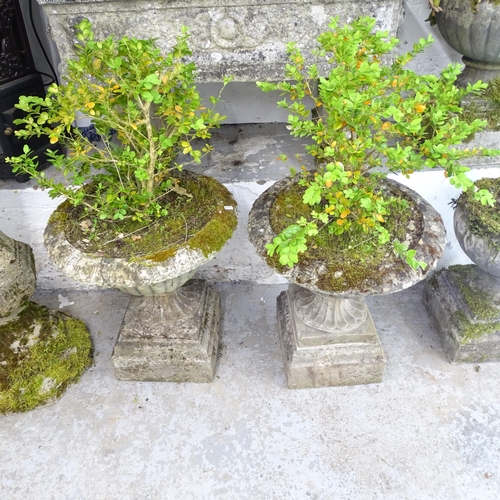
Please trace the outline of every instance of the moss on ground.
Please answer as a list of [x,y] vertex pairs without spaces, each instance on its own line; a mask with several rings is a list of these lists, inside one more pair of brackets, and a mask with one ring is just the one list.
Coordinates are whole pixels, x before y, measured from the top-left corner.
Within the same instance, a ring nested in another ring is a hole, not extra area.
[[[318,265],[324,269],[315,285],[324,290],[339,292],[355,289],[361,291],[368,290],[375,284],[385,283],[387,273],[393,275],[400,269],[406,269],[408,264],[394,254],[392,243],[379,246],[376,235],[367,234],[353,225],[349,231],[341,235],[330,234],[324,229],[315,237],[310,239],[307,251],[300,255],[298,267],[305,270],[309,267],[318,269]],[[271,209],[270,218],[271,227],[277,235],[291,224],[303,217],[309,218],[311,208],[302,202],[304,187],[294,183],[278,195]],[[409,248],[413,248],[421,238],[423,223],[422,216],[412,199],[407,197],[408,208],[394,207],[389,208],[390,212],[385,218],[385,226],[390,233],[391,241],[396,238],[403,242],[410,236]],[[268,263],[278,271],[286,269],[279,262],[277,254],[272,257],[267,257]],[[385,192],[384,196],[393,196],[397,193]],[[407,230],[410,225],[415,226],[413,231]]]
[[38,406],[52,401],[61,396],[69,385],[76,382],[92,362],[92,343],[85,324],[79,320],[30,302],[16,319],[0,326],[0,413],[28,411]]

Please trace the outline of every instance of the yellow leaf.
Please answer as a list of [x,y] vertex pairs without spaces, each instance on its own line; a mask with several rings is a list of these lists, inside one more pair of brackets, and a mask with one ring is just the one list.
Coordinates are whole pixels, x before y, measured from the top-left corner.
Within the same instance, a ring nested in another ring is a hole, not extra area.
[[101,60],[99,59],[94,59],[92,62],[92,64],[93,68],[97,70],[98,69],[101,67]]
[[347,209],[343,211],[340,215],[341,218],[344,219],[351,213],[349,209]]
[[345,222],[345,220],[343,219],[337,219],[336,223],[338,224],[336,225],[342,226]]
[[417,103],[414,107],[417,113],[422,113],[426,108],[426,106],[420,103]]
[[89,102],[85,104],[85,108],[86,107],[88,108],[91,109],[95,107],[95,102]]
[[332,180],[330,180],[330,179],[326,181],[325,184],[326,187],[329,188],[331,187],[333,183]]
[[387,130],[391,127],[391,123],[389,122],[384,122],[381,128],[383,129],[381,130]]
[[51,136],[49,140],[50,143],[53,144],[57,143],[58,142],[58,138],[54,136]]
[[377,214],[376,217],[378,221],[383,223],[384,222],[385,222],[384,218],[381,216],[383,215]]

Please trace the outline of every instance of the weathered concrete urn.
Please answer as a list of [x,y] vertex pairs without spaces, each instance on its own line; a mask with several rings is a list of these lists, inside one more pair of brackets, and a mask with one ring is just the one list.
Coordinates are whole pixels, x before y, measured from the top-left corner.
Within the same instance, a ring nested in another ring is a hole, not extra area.
[[479,80],[488,81],[500,76],[500,4],[492,0],[484,0],[476,4],[471,0],[441,0],[438,6],[444,10],[437,13],[436,17],[438,28],[446,42],[455,50],[463,55],[462,61],[466,66],[457,80],[457,84],[464,87],[469,83],[474,83]]
[[435,325],[449,359],[452,363],[467,362],[500,361],[500,235],[493,232],[477,234],[471,223],[471,213],[467,206],[459,198],[454,215],[454,228],[456,236],[463,250],[476,265],[461,265],[451,266],[436,273],[426,285],[424,293],[424,303]]
[[30,245],[11,239],[0,231],[0,413],[7,413],[31,410],[37,406],[55,402],[65,391],[68,386],[77,381],[92,362],[92,344],[89,333],[83,322],[28,300],[34,291],[36,278],[33,254]]
[[[50,219],[44,234],[45,245],[49,256],[56,266],[68,276],[85,284],[99,287],[116,288],[132,295],[112,356],[116,376],[122,380],[191,382],[209,382],[213,379],[216,363],[221,310],[219,293],[201,280],[190,280],[199,267],[215,257],[216,251],[205,252],[199,248],[191,248],[188,240],[165,258],[155,254],[142,258],[110,258],[83,252],[68,241],[64,232],[65,205],[61,204]],[[236,225],[236,203],[223,185],[211,179],[232,203],[219,208],[231,213],[232,231]],[[198,233],[215,231],[210,220]]]
[[[318,284],[327,270],[321,261],[308,265],[306,271],[297,265],[292,268],[283,268],[277,271],[292,282],[287,291],[281,293],[277,300],[278,329],[287,380],[289,388],[298,388],[375,383],[381,381],[386,362],[381,343],[364,297],[370,295],[388,294],[408,288],[423,279],[435,266],[445,246],[445,231],[440,215],[415,192],[388,179],[388,185],[397,186],[415,201],[423,217],[423,230],[416,251],[419,259],[428,263],[425,271],[413,269],[409,266],[397,271],[387,268],[380,271],[385,277],[382,283],[372,285],[368,282],[360,289],[346,289],[340,292],[327,291]],[[250,213],[248,226],[250,239],[259,254],[266,260],[267,252],[265,247],[276,235],[269,221],[270,210],[278,194],[296,181],[286,177],[269,188],[255,202]]]

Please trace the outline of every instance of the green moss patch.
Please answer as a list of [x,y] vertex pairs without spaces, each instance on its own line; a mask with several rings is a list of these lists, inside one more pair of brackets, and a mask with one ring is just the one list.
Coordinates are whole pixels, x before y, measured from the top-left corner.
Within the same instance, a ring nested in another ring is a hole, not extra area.
[[236,204],[233,197],[225,187],[213,178],[193,174],[185,171],[178,174],[182,186],[192,197],[185,196],[172,191],[161,200],[169,215],[156,219],[153,223],[147,224],[129,219],[113,222],[100,221],[96,230],[91,232],[83,208],[79,206],[75,208],[68,204],[63,205],[51,218],[49,222],[60,225],[70,243],[84,252],[98,256],[145,259],[155,262],[161,262],[172,256],[183,246],[194,249],[200,249],[206,256],[221,249],[225,242],[229,239],[237,225]]
[[473,316],[479,320],[488,321],[494,320],[499,318],[500,312],[497,307],[494,306],[490,298],[482,291],[469,286],[468,282],[471,272],[475,269],[475,265],[458,265],[454,266],[450,266],[449,270],[452,274],[454,282],[461,292],[462,297]]
[[[407,268],[408,264],[394,254],[392,243],[379,245],[376,235],[366,233],[353,225],[350,230],[341,235],[329,234],[327,230],[321,230],[317,236],[310,239],[307,251],[301,254],[297,266],[304,271],[304,276],[308,275],[307,268],[325,269],[316,283],[317,287],[326,291],[341,292],[354,289],[361,291],[368,290],[374,285],[385,283],[386,276]],[[278,195],[270,211],[270,221],[272,229],[277,234],[302,217],[308,218],[312,208],[302,202],[302,198],[305,188],[297,184],[293,184]],[[406,198],[408,204],[407,208],[393,206],[385,219],[385,226],[388,230],[392,240],[396,238],[403,242],[407,242],[411,250],[420,240],[423,228],[422,215],[410,197]],[[278,262],[278,256],[267,257],[269,265],[280,271],[286,269]],[[383,193],[388,198],[395,195],[388,190]],[[413,227],[412,232],[407,229]]]
[[92,362],[92,343],[87,329],[82,321],[70,317],[64,314],[30,302],[16,319],[0,326],[0,413],[28,411],[38,406],[52,401],[61,396],[69,385],[76,382]]
[[459,340],[460,345],[465,345],[471,342],[476,341],[487,335],[490,335],[500,331],[500,322],[470,322],[465,314],[460,311],[454,312],[454,319],[457,323],[459,332],[461,333],[461,337]]

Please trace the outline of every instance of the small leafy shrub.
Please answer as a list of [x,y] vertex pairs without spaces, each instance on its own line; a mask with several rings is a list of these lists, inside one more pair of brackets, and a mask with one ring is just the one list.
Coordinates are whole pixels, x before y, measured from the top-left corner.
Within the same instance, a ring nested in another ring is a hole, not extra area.
[[[179,154],[191,156],[190,161],[198,162],[211,148],[207,143],[197,150],[192,141],[210,139],[210,129],[219,126],[224,117],[202,103],[195,86],[195,64],[185,60],[191,53],[187,43],[189,35],[184,27],[170,53],[162,55],[154,40],[142,40],[125,37],[117,41],[111,36],[102,41],[95,41],[89,20],[84,20],[76,26],[78,43],[75,48],[77,58],[68,62],[68,70],[61,85],[51,84],[46,98],[23,96],[16,106],[27,114],[14,123],[23,127],[15,133],[20,138],[47,136],[52,144],[62,145],[68,154],[52,151],[48,155],[55,168],[63,173],[69,183],[56,182],[36,170],[37,160],[26,145],[22,156],[8,159],[15,172],[28,173],[37,180],[39,185],[48,189],[51,197],[65,196],[73,206],[83,206],[86,218],[95,226],[100,221],[118,221],[129,219],[146,223],[167,215],[170,208],[163,201],[166,195],[173,192],[186,199],[192,195],[182,187],[174,173],[187,163],[178,163]],[[76,118],[90,117],[97,132],[103,139],[102,147],[96,148],[72,125]],[[219,97],[209,98],[213,106]],[[79,189],[91,182],[91,189]],[[115,132],[118,140],[110,140]]]
[[[293,137],[309,137],[314,142],[305,149],[319,167],[313,175],[303,166],[299,183],[305,187],[303,202],[311,207],[310,213],[287,227],[267,246],[269,255],[278,254],[280,263],[291,267],[298,262],[299,254],[307,250],[309,241],[325,230],[332,234],[341,235],[347,232],[362,232],[377,245],[385,245],[392,240],[385,224],[388,215],[407,207],[407,202],[394,196],[384,197],[379,181],[391,173],[409,176],[414,172],[425,169],[440,168],[453,185],[460,189],[474,188],[466,173],[469,169],[459,162],[468,156],[500,154],[500,150],[456,148],[470,135],[486,126],[484,121],[476,119],[469,123],[463,119],[460,103],[467,94],[479,94],[486,85],[480,82],[461,90],[453,84],[461,70],[459,64],[451,64],[438,75],[419,75],[404,66],[431,43],[433,39],[420,40],[411,51],[396,58],[393,64],[386,64],[383,59],[399,44],[397,39],[388,37],[387,32],[374,31],[376,20],[365,16],[342,27],[338,27],[338,19],[332,19],[329,30],[318,36],[319,47],[313,55],[326,64],[330,70],[322,77],[316,64],[306,65],[305,58],[295,43],[288,44],[289,62],[286,67],[286,80],[279,83],[257,82],[262,91],[280,90],[285,97],[277,106],[289,110],[288,127]],[[393,251],[415,269],[425,265],[415,259],[415,251],[395,238],[392,242]]]

